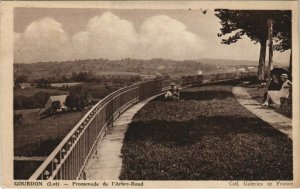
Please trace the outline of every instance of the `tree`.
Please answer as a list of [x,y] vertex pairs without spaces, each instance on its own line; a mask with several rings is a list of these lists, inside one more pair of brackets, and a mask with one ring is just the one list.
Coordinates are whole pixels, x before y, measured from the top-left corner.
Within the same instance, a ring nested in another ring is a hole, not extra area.
[[55,112],[59,109],[61,108],[61,104],[60,101],[53,101],[51,105],[51,107],[53,111],[54,112]]
[[80,90],[74,90],[76,91],[71,91],[69,95],[68,95],[66,99],[65,104],[69,109],[73,109],[76,108],[78,110],[83,110],[85,106],[87,106],[89,101],[89,97],[87,93],[83,92]]
[[15,84],[23,83],[28,82],[28,76],[22,75],[18,76],[16,76],[15,80]]
[[236,10],[220,9],[216,9],[216,15],[220,20],[222,27],[220,30],[222,32],[217,34],[219,38],[228,34],[235,33],[226,39],[222,39],[222,43],[228,45],[237,42],[244,35],[248,36],[255,43],[260,43],[261,48],[260,49],[258,72],[259,80],[264,80],[265,61],[268,33],[267,20],[270,19],[274,20],[273,33],[274,39],[277,39],[278,45],[273,49],[277,50],[281,49],[286,49],[288,45],[289,36],[288,35],[288,27],[284,27],[288,24],[290,11],[268,10]]
[[280,28],[280,30],[275,41],[274,49],[278,51],[283,52],[290,49],[291,50],[290,55],[289,65],[289,69],[290,75],[292,72],[292,21],[291,23],[292,16],[292,12],[290,11],[282,11],[281,15],[280,15],[276,18],[281,18],[276,20],[275,25],[276,28]]
[[93,76],[92,78],[93,74],[90,72],[79,72],[81,73],[76,74],[78,73],[72,73],[71,80],[75,81],[76,82],[88,82],[93,80]]
[[36,87],[39,88],[48,88],[50,85],[47,79],[43,78],[36,80]]

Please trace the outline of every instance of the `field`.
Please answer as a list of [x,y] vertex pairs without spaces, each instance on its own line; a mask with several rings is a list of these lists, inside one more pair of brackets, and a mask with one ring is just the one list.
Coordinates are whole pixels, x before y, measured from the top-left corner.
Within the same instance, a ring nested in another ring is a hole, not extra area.
[[[49,117],[42,119],[42,117],[39,113],[39,108],[42,108],[48,99],[48,95],[66,94],[75,87],[81,87],[82,91],[85,91],[89,93],[93,101],[97,101],[103,98],[112,92],[129,84],[125,82],[126,83],[117,84],[113,82],[109,83],[82,83],[75,86],[70,86],[67,90],[62,90],[50,88],[45,89],[41,88],[29,88],[21,90],[14,90],[15,104],[18,102],[25,102],[30,106],[36,103],[37,104],[30,109],[20,108],[25,106],[18,106],[20,110],[15,109],[14,114],[14,142],[15,156],[45,156],[50,154],[50,153],[59,142],[76,124],[87,111],[87,110],[79,112],[69,112],[62,114]],[[17,99],[21,97],[26,97],[26,99],[22,101]],[[33,102],[29,102],[27,98],[30,98]],[[35,95],[45,93],[42,95]]]
[[221,85],[211,85],[186,89],[181,92],[182,99],[177,102],[165,102],[159,97],[150,102],[136,114],[125,135],[124,144],[122,148],[123,160],[123,168],[119,179],[130,180],[289,180],[293,178],[292,171],[292,141],[286,136],[258,118],[239,104],[232,94],[232,85],[225,84]]
[[30,123],[29,121],[27,124],[15,125],[14,128],[14,156],[46,156],[50,154],[55,147],[61,140],[76,124],[83,116],[88,110],[88,109],[78,112],[70,112],[63,114],[53,116],[42,119],[41,120],[38,114],[30,119],[35,119]]

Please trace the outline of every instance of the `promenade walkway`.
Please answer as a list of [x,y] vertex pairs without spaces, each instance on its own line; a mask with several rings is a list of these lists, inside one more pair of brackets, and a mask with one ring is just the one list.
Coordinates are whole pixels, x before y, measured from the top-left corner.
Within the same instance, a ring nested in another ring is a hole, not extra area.
[[[96,147],[96,152],[90,160],[89,160],[86,171],[86,180],[118,180],[122,169],[122,156],[121,151],[123,144],[125,133],[134,116],[141,108],[158,95],[147,99],[135,105],[126,111],[114,122],[114,126],[109,129],[106,134],[101,141],[100,140]],[[245,88],[241,87],[233,87],[233,93],[240,104],[264,121],[268,123],[278,130],[285,134],[290,138],[292,138],[292,120],[286,117],[279,114],[271,109],[261,107],[260,103],[252,99]]]
[[264,121],[268,123],[280,131],[285,134],[290,138],[292,139],[292,119],[286,117],[274,111],[273,109],[262,107],[260,103],[255,100],[251,99],[251,97],[248,93],[246,88],[240,87],[233,87],[233,92],[240,104]]
[[101,141],[100,140],[96,147],[96,152],[90,160],[89,160],[86,171],[86,180],[118,180],[119,176],[121,172],[122,164],[122,160],[121,149],[123,145],[123,140],[129,124],[132,120],[135,114],[145,105],[159,95],[156,95],[140,102],[132,107],[126,111],[118,118],[114,121],[113,127],[109,128],[106,134]]

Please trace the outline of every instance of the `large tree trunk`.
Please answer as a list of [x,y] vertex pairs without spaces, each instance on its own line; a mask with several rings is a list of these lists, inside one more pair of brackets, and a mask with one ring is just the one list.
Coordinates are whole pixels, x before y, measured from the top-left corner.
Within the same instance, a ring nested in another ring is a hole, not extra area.
[[288,70],[290,74],[290,78],[288,79],[292,80],[292,49],[289,50],[291,51],[290,54],[289,66]]
[[266,50],[266,40],[264,40],[259,44],[261,44],[260,53],[259,59],[258,72],[258,78],[260,81],[264,81],[265,79],[265,66]]
[[290,54],[289,67],[289,71],[291,75],[292,73],[292,48]]
[[271,81],[271,73],[270,75],[272,68],[273,70],[273,22],[270,18],[268,21],[268,33],[269,49],[269,57],[268,72],[267,71],[268,75],[268,79],[267,84],[269,87],[269,85]]

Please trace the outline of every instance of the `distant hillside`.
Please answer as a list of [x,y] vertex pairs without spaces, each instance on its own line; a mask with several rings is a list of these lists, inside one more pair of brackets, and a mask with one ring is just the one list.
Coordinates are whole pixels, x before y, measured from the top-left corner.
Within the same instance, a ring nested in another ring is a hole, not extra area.
[[28,64],[14,63],[14,76],[27,76],[29,80],[33,80],[42,78],[69,77],[74,73],[84,72],[88,72],[96,76],[119,75],[123,75],[130,76],[144,74],[155,75],[160,76],[164,75],[173,76],[179,76],[193,74],[197,74],[198,70],[200,70],[204,73],[213,72],[217,70],[217,67],[221,67],[225,68],[229,66],[234,66],[251,65],[256,66],[258,61],[238,60],[210,59],[188,60],[181,61],[164,59],[157,59],[145,60],[131,59],[126,59],[118,60],[96,59],[81,60],[58,62],[43,62]]
[[[237,60],[219,59],[201,59],[197,60],[205,64],[215,65],[224,66],[239,66],[243,65],[248,66],[256,66],[258,65],[258,61],[248,60]],[[276,62],[274,62],[274,65],[281,67],[289,66],[288,65],[288,63]],[[268,63],[268,60],[266,60],[266,63]]]
[[131,75],[147,74],[161,76],[161,75],[178,76],[188,74],[196,74],[199,69],[205,72],[209,72],[216,69],[215,65],[204,64],[199,61],[191,61],[187,60],[183,61],[179,61],[162,59],[140,60],[134,59],[112,60],[102,59],[89,59],[87,60],[80,60],[60,62],[43,62],[31,64],[22,64],[18,63],[14,64],[14,73],[15,77],[22,75],[28,76],[29,80],[40,79],[38,78],[61,77],[61,76],[70,77],[74,73],[84,72],[88,72],[96,76],[113,75]]
[[236,60],[220,59],[199,59],[199,61],[203,62],[203,63],[212,65],[227,66],[238,66],[245,65],[249,66],[247,65],[256,66],[258,63],[258,61],[244,60]]

